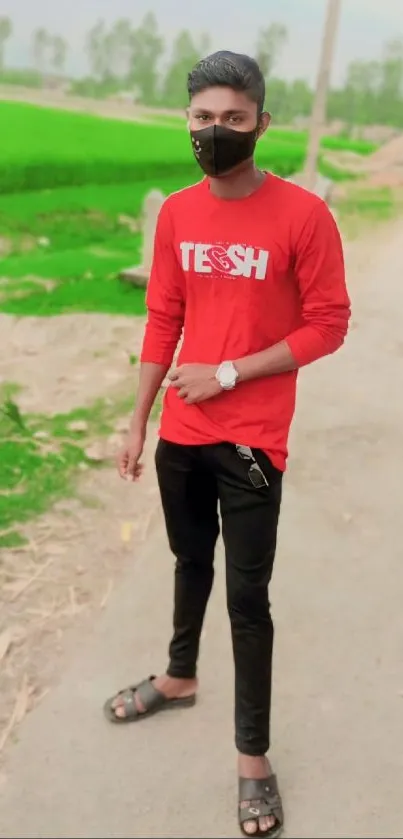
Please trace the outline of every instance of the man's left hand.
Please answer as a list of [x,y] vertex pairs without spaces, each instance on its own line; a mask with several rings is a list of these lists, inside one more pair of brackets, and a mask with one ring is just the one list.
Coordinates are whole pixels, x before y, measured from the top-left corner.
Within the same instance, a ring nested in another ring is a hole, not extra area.
[[172,386],[178,390],[178,395],[182,400],[188,404],[195,404],[214,397],[222,393],[222,389],[215,377],[218,366],[202,364],[186,364],[178,367],[170,373],[168,377]]

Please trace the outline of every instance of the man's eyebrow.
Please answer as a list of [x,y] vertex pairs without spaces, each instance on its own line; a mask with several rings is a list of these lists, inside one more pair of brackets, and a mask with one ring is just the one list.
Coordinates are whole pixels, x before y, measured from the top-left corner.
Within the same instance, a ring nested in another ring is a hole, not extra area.
[[[223,112],[222,115],[226,116],[241,115],[248,115],[247,111],[240,109],[230,109]],[[213,115],[213,111],[203,107],[195,108],[195,112],[204,114]]]

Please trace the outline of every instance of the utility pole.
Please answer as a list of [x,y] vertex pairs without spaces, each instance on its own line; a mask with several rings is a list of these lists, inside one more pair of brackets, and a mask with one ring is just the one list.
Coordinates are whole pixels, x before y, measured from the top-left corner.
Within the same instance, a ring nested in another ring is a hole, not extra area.
[[310,190],[314,189],[316,181],[317,164],[320,150],[320,144],[326,117],[326,108],[332,63],[341,9],[341,0],[328,0],[325,25],[323,35],[320,60],[313,108],[309,133],[308,149],[304,173],[304,187]]

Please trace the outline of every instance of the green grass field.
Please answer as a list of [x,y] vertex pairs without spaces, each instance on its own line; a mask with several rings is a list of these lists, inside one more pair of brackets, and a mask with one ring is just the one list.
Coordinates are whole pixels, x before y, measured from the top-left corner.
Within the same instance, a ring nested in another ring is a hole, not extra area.
[[[144,293],[124,286],[115,280],[119,270],[140,260],[141,238],[127,223],[139,218],[144,197],[155,186],[168,194],[200,179],[200,171],[192,157],[185,121],[177,116],[157,116],[155,125],[104,119],[92,116],[9,102],[0,102],[0,120],[3,127],[0,172],[0,237],[8,243],[3,257],[0,284],[0,310],[20,315],[49,315],[75,311],[122,313],[137,315],[144,313]],[[258,162],[269,169],[286,177],[302,167],[308,139],[304,133],[272,128],[259,144]],[[330,148],[347,148],[346,139],[324,138],[323,146]],[[355,143],[347,146],[366,155],[373,147],[369,144]],[[329,168],[323,161],[322,169],[329,174]]]
[[[189,138],[183,125],[172,127],[104,119],[92,116],[7,102],[0,104],[0,121],[5,127],[2,137],[2,153],[0,163],[0,181],[2,192],[6,193],[74,185],[116,183],[148,180],[152,177],[159,179],[186,175],[190,180],[198,174],[197,165],[190,152]],[[287,143],[273,135],[259,145],[259,159],[278,174],[286,176],[297,170],[304,160],[305,144]]]
[[[186,176],[191,180],[199,172],[191,154],[185,123],[179,118],[160,117],[156,124],[127,122],[3,101],[0,105],[0,123],[4,128],[2,134],[2,153],[0,163],[0,176],[1,192],[6,193],[76,185],[117,183],[144,180]],[[273,128],[258,144],[258,162],[281,176],[291,175],[302,166],[306,152],[307,138],[304,133],[288,132]],[[343,139],[327,138],[322,145],[335,150],[349,148],[360,153],[369,153],[374,147],[367,143],[350,143]]]

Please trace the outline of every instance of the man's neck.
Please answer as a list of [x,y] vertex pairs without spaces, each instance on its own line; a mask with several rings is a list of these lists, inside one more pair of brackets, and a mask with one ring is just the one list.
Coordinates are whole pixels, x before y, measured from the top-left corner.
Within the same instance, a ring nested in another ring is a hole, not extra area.
[[218,178],[209,178],[210,191],[217,197],[226,200],[234,200],[248,197],[260,187],[265,179],[266,174],[260,170],[258,170],[252,161],[248,166],[232,174]]

